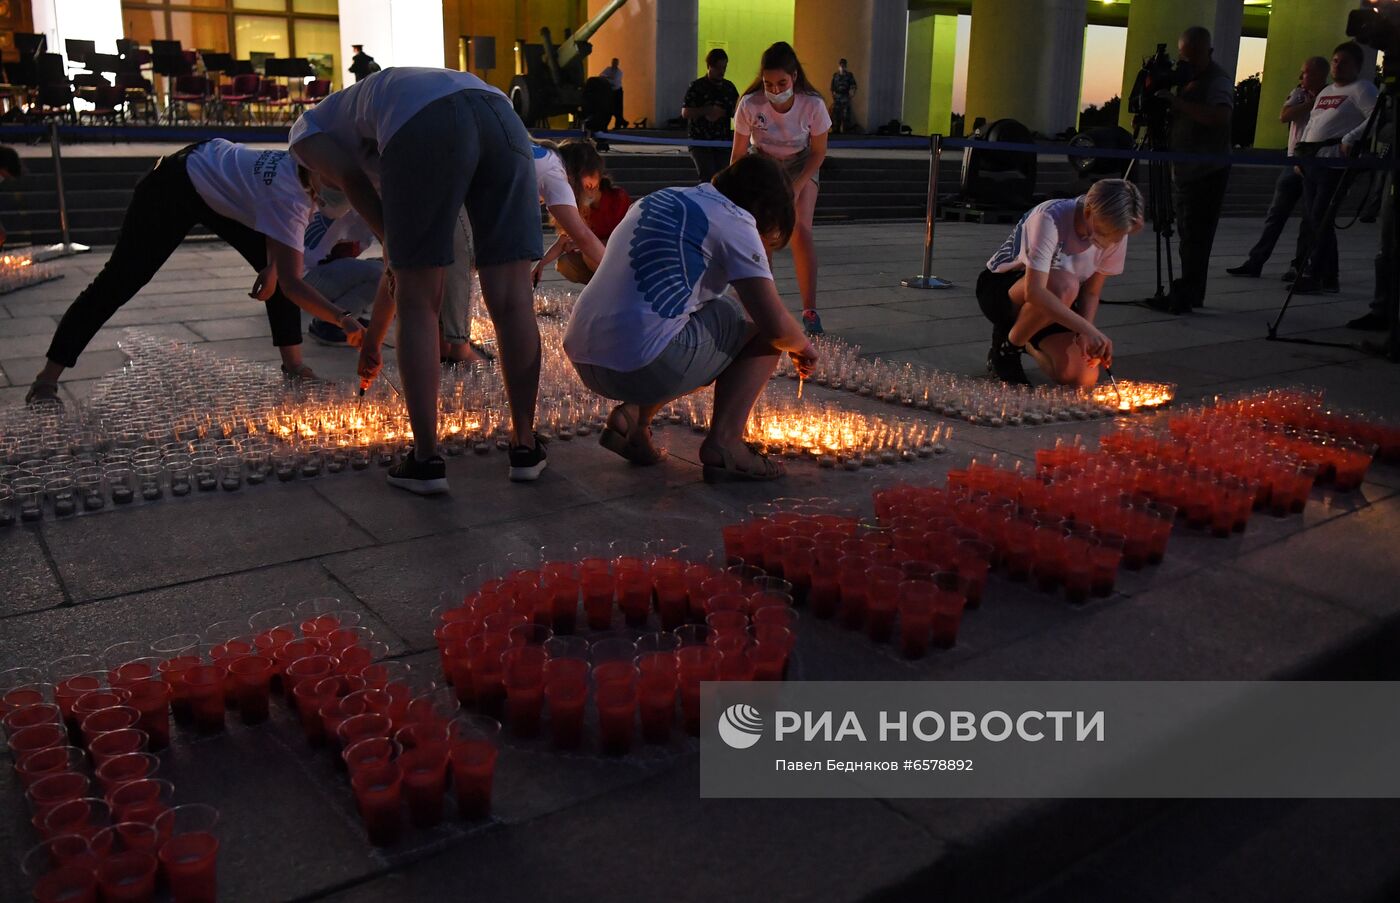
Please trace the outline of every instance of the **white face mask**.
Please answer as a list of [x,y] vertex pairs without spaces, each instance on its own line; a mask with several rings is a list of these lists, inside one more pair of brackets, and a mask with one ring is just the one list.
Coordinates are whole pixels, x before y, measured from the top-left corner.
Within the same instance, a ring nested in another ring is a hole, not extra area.
[[351,205],[344,193],[327,185],[322,187],[317,193],[315,200],[318,210],[329,219],[336,220],[350,211]]
[[773,104],[784,104],[794,96],[794,90],[790,88],[786,91],[779,94],[770,93],[765,91],[766,98]]

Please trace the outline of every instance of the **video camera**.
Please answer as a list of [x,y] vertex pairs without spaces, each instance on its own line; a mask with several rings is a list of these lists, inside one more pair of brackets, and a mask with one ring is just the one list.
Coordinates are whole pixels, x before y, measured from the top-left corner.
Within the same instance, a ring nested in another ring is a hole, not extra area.
[[1385,53],[1388,59],[1400,48],[1400,4],[1391,0],[1363,0],[1362,8],[1350,12],[1347,20],[1346,35],[1353,38],[1359,43]]
[[1167,52],[1167,43],[1158,43],[1154,54],[1146,58],[1135,80],[1128,99],[1128,109],[1134,116],[1135,127],[1147,124],[1150,130],[1164,136],[1167,116],[1170,109],[1169,102],[1157,97],[1157,92],[1166,89],[1174,89],[1186,85],[1190,79],[1189,66],[1183,61],[1173,60]]

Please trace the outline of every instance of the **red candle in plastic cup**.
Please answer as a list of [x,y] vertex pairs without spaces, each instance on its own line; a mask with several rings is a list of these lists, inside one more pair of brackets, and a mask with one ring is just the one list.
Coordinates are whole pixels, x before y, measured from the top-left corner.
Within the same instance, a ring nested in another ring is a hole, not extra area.
[[220,844],[214,832],[219,818],[218,811],[211,806],[200,804],[188,804],[172,808],[158,820],[157,829],[161,837],[166,838],[161,847],[158,856],[170,893],[172,903],[214,903],[217,896],[217,860]]
[[42,836],[50,838],[70,834],[79,835],[90,841],[99,832],[110,825],[111,810],[105,800],[94,797],[83,797],[63,802],[52,809],[36,824]]
[[26,794],[31,806],[35,820],[42,824],[50,813],[60,805],[87,796],[90,789],[90,782],[86,775],[77,772],[66,771],[46,776],[36,781],[27,789]]
[[419,743],[411,748],[403,742],[404,750],[397,760],[401,770],[403,783],[403,794],[409,806],[410,818],[415,827],[426,828],[436,825],[442,821],[449,751],[446,726],[443,725],[439,738]]
[[587,678],[590,670],[588,662],[582,659],[560,658],[550,660],[545,667],[544,699],[547,705],[552,744],[558,749],[575,749],[581,746],[584,714],[588,693]]
[[473,637],[467,644],[467,659],[473,698],[478,709],[493,716],[501,714],[505,697],[501,656],[511,646],[508,634],[488,633]]
[[50,722],[42,722],[16,730],[9,738],[8,743],[12,755],[16,761],[31,753],[50,748],[66,746],[69,738],[66,728],[61,724]]
[[863,626],[865,618],[870,586],[868,580],[867,573],[872,564],[871,559],[855,556],[842,557],[838,563],[838,579],[840,595],[840,604],[838,618],[842,626],[849,630],[858,630]]
[[487,716],[464,714],[452,719],[449,745],[449,754],[459,815],[464,818],[477,819],[489,817],[491,811],[494,775],[498,754],[500,723]]
[[136,726],[147,734],[149,750],[163,750],[170,742],[170,709],[171,687],[161,679],[149,679],[132,683],[127,686],[130,697],[128,704],[139,712],[139,719]]
[[103,903],[143,903],[152,899],[155,893],[158,864],[156,856],[145,850],[128,850],[103,857],[97,869],[97,878]]
[[595,689],[595,702],[598,714],[600,745],[604,753],[612,755],[625,755],[630,749],[633,742],[638,700],[635,682],[622,680],[616,680],[598,685]]
[[899,568],[887,567],[873,567],[864,573],[869,588],[866,603],[866,630],[871,639],[876,642],[889,642],[893,634],[895,617],[898,599],[898,587],[903,575]]
[[525,646],[507,650],[502,655],[503,680],[506,696],[506,716],[512,733],[522,737],[533,737],[538,734],[544,701],[545,666],[547,658],[542,646]]
[[149,753],[130,753],[109,759],[96,769],[95,774],[105,794],[124,783],[153,777],[159,765],[159,758]]
[[160,677],[158,669],[161,659],[157,657],[143,657],[122,663],[108,672],[108,684],[114,688],[130,690],[132,684]]
[[156,825],[160,817],[171,808],[174,786],[170,781],[149,778],[122,784],[111,790],[106,797],[117,823],[128,822]]
[[228,680],[233,686],[233,697],[243,723],[250,725],[268,721],[271,680],[276,666],[271,658],[252,654],[233,659],[228,664]]
[[402,774],[397,762],[381,762],[365,766],[352,774],[351,781],[370,842],[376,846],[391,846],[400,839],[402,828],[401,804],[402,800]]
[[674,574],[655,577],[654,583],[659,617],[663,630],[672,630],[682,625],[687,617],[688,595],[686,583],[683,576]]
[[33,705],[46,704],[52,687],[37,685],[15,687],[7,690],[0,697],[0,719],[17,709]]
[[284,663],[283,687],[288,696],[295,701],[299,699],[296,692],[303,682],[310,682],[314,688],[321,680],[333,675],[339,661],[331,655],[312,653]]
[[202,664],[199,656],[189,655],[181,655],[161,662],[158,669],[171,690],[170,709],[176,723],[189,724],[193,719],[193,711],[190,700],[189,690],[185,683],[184,677],[189,670]]
[[145,732],[133,727],[97,734],[87,746],[95,767],[99,767],[106,761],[112,758],[130,753],[144,752],[148,746],[148,738]]
[[187,693],[190,707],[196,729],[202,733],[217,733],[225,728],[224,673],[222,668],[216,665],[201,664],[187,669],[183,672],[181,681]]
[[923,657],[927,651],[931,630],[935,597],[940,591],[932,582],[920,581],[903,581],[899,586],[899,599],[898,604],[900,628],[900,648],[903,656],[911,659]]
[[62,746],[53,746],[26,753],[15,759],[15,773],[21,785],[26,790],[39,780],[50,775],[76,771],[83,763],[82,751],[74,747]]
[[1092,592],[1094,569],[1092,557],[1093,542],[1071,537],[1067,543],[1063,581],[1067,599],[1072,604],[1078,605],[1086,602]]
[[371,736],[345,745],[341,757],[351,778],[362,769],[380,766],[394,761],[399,751],[399,746],[396,740],[381,736]]
[[1092,587],[1093,595],[1101,597],[1110,595],[1113,591],[1116,580],[1116,573],[1122,558],[1124,540],[1121,534],[1104,533],[1097,536],[1090,555],[1093,566],[1093,574]]
[[642,674],[637,686],[638,704],[643,738],[646,743],[664,744],[668,742],[675,717],[675,705],[677,686],[677,678],[674,670],[668,671],[658,668],[652,668]]
[[584,573],[581,586],[586,623],[591,630],[606,630],[611,625],[615,586],[614,576],[606,572],[600,573],[593,571]]
[[79,674],[57,682],[54,691],[54,700],[71,729],[76,733],[78,726],[73,717],[72,708],[78,698],[87,693],[101,689],[101,678],[95,674]]
[[60,835],[44,841],[29,850],[21,861],[21,871],[34,880],[33,899],[38,903],[97,903],[98,886],[95,871],[97,860],[90,850],[88,839],[79,835]]
[[93,712],[83,717],[81,724],[81,732],[85,745],[89,746],[100,734],[132,728],[139,722],[140,714],[135,708],[123,705],[116,705]]
[[689,735],[699,736],[699,686],[702,681],[719,680],[720,653],[711,646],[684,646],[676,652],[677,672],[684,726]]
[[644,629],[651,611],[653,586],[650,575],[640,568],[620,571],[617,576],[617,593],[619,606],[622,610],[627,626],[636,629]]
[[952,648],[955,644],[965,603],[965,599],[959,592],[939,588],[934,599],[931,625],[932,644],[939,648]]

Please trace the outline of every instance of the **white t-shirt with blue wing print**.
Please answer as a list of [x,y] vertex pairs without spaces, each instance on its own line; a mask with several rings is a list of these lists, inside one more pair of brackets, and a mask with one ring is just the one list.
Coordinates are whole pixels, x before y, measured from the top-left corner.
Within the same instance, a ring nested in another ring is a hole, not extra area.
[[610,238],[602,263],[576,303],[565,338],[564,348],[571,360],[629,373],[654,361],[702,305],[720,296],[731,281],[749,278],[772,278],[765,251],[752,216],[725,198],[708,183],[691,188],[669,188],[648,195],[632,206]]

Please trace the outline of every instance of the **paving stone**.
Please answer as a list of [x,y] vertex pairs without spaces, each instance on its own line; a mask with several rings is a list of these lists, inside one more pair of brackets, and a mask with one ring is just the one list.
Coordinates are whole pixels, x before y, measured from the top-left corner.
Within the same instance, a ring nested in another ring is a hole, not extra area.
[[126,593],[364,546],[371,542],[371,537],[305,486],[260,486],[218,496],[166,500],[125,511],[110,510],[99,515],[43,524],[44,535],[64,581],[76,601]]
[[4,596],[0,604],[0,618],[16,613],[39,610],[62,604],[65,600],[63,589],[43,548],[41,535],[37,529],[27,526],[12,525],[0,531],[0,574],[6,575]]

